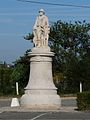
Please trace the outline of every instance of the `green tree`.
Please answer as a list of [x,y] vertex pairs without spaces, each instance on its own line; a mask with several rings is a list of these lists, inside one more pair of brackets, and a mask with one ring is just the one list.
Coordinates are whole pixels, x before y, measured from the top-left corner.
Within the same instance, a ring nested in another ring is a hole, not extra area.
[[[84,80],[84,84],[87,80],[87,76],[85,75],[83,79],[83,75],[86,70],[86,71],[90,72],[90,70],[87,66],[89,65],[90,68],[89,60],[87,65],[84,61],[84,65],[84,66],[79,63],[81,62],[82,64],[83,60],[87,60],[82,58],[87,54],[87,52],[90,48],[90,37],[89,32],[90,28],[90,24],[86,23],[85,21],[81,22],[80,21],[73,23],[75,24],[60,21],[56,21],[51,27],[50,38],[50,45],[52,49],[55,53],[54,63],[54,70],[53,68],[54,73],[58,72],[62,72],[65,77],[65,79],[67,83],[66,91],[71,92],[75,92],[79,91],[79,82]],[[88,68],[87,70],[85,68],[85,67]],[[90,59],[89,57],[88,59]],[[80,75],[81,73],[82,75]]]
[[30,67],[29,68],[30,64],[29,66],[30,62],[29,64],[29,58],[27,54],[30,50],[27,50],[25,54],[23,54],[25,55],[21,57],[16,61],[15,61],[14,65],[15,63],[14,68],[14,69],[12,73],[11,77],[13,81],[13,86],[15,86],[15,83],[18,82],[19,84],[19,92],[21,95],[24,91],[24,87],[25,88],[27,84],[29,79],[29,75]]
[[6,65],[2,64],[0,67],[0,95],[8,95],[13,94],[12,82],[11,75],[13,71],[13,68],[11,67],[7,67]]

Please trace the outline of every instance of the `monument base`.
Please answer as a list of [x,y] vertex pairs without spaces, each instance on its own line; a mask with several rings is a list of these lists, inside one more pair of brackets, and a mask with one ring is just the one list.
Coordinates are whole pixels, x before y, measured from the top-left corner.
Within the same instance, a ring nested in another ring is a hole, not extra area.
[[22,96],[21,100],[22,102],[21,101],[21,106],[26,108],[33,109],[46,109],[50,110],[51,108],[51,110],[60,109],[60,103],[61,105],[60,97],[57,95],[52,95],[38,94],[26,94]]
[[61,104],[61,102],[60,98],[57,94],[57,89],[54,84],[53,82],[52,71],[52,58],[54,55],[54,53],[50,51],[49,47],[45,48],[34,48],[33,47],[32,52],[29,53],[30,59],[30,75],[28,84],[26,88],[25,89],[25,94],[22,96],[21,101],[21,106],[24,107],[32,109],[49,109],[47,110],[51,109],[55,110],[60,108]]
[[33,90],[29,90],[24,93],[26,94],[22,96],[21,101],[21,106],[24,107],[32,109],[44,109],[53,110],[60,109],[61,102],[60,97],[56,94],[56,90],[35,90],[31,91]]

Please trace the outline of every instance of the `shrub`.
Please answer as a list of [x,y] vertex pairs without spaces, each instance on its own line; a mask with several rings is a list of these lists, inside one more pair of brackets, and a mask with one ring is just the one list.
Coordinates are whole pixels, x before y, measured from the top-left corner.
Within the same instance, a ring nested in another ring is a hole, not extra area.
[[78,93],[77,96],[77,104],[78,110],[90,110],[90,92],[81,92],[83,93]]

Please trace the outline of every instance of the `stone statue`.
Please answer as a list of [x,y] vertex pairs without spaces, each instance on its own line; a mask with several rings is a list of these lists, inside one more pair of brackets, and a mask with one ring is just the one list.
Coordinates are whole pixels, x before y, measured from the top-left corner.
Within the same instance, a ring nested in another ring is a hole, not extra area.
[[45,15],[45,11],[42,9],[39,10],[39,15],[36,20],[35,24],[33,28],[33,33],[34,35],[33,42],[35,45],[35,47],[39,47],[48,46],[48,41],[50,30],[48,19],[49,18]]
[[54,53],[50,51],[50,47],[48,45],[48,40],[50,29],[48,21],[48,19],[45,15],[45,13],[43,9],[42,8],[39,12],[39,15],[36,20],[33,30],[34,36],[33,41],[35,45],[36,46],[31,49],[31,52],[28,52],[28,56],[30,57],[30,69],[29,80],[27,86],[25,88],[25,94],[22,96],[20,101],[21,101],[20,105],[23,107],[28,108],[32,110],[59,110],[61,105],[61,101],[60,96],[57,95],[57,89],[54,84],[53,82],[52,69],[52,58],[54,55]]

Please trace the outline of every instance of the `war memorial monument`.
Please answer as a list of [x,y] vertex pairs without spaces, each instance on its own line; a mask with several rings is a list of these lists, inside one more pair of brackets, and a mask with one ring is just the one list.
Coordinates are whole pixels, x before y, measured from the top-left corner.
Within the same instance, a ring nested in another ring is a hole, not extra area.
[[28,55],[30,58],[30,71],[29,80],[28,84],[25,89],[25,93],[21,98],[21,106],[24,107],[32,109],[59,109],[61,104],[61,102],[60,98],[57,94],[57,89],[54,84],[53,82],[52,69],[52,58],[54,55],[54,53],[50,51],[50,47],[48,45],[48,41],[50,30],[48,19],[49,18],[45,15],[45,11],[42,9],[40,9],[39,14],[36,20],[35,24],[33,28],[33,32],[34,36],[33,41],[35,47],[33,47],[31,52],[28,53]]

